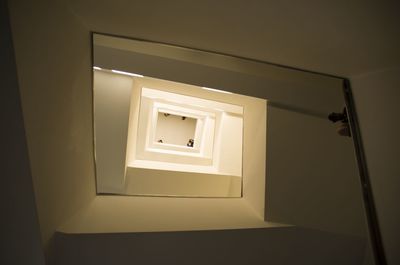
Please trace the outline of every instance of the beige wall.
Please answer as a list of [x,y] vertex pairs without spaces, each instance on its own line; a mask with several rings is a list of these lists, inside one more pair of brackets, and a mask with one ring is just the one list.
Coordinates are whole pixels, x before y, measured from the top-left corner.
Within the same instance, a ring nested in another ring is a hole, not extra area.
[[56,228],[65,219],[94,198],[95,190],[92,127],[91,55],[89,32],[76,17],[71,14],[66,6],[58,1],[9,1],[11,23],[14,43],[25,126],[36,201],[43,243],[47,246]]
[[74,234],[89,233],[120,233],[170,231],[222,230],[227,229],[262,228],[273,228],[287,225],[268,222],[264,222],[262,216],[251,207],[247,201],[241,198],[177,198],[130,196],[98,196],[87,206],[65,222],[57,231]]
[[1,131],[1,154],[0,158],[1,162],[1,179],[0,202],[1,215],[0,222],[0,264],[6,264],[23,265],[27,264],[38,265],[44,265],[44,257],[41,244],[39,225],[36,208],[27,147],[17,76],[11,33],[8,16],[6,1],[0,1],[0,56],[1,60],[0,69],[1,84],[0,95],[1,104],[0,117],[3,125]]
[[237,198],[241,196],[241,177],[230,176],[228,175],[204,174],[191,172],[189,173],[185,172],[162,170],[147,169],[143,168],[127,167],[126,184],[126,191],[122,194],[129,195],[159,195],[185,197],[235,197]]
[[366,226],[364,218],[361,190],[351,138],[339,136],[336,132],[336,126],[325,118],[321,118],[271,106],[268,106],[268,113],[266,196],[266,219],[270,221],[288,223],[311,228],[340,233],[356,235],[366,238]]
[[123,75],[100,71],[93,71],[94,114],[95,141],[96,163],[96,184],[98,193],[123,193],[125,186],[126,157],[130,107],[133,81],[131,77]]
[[384,249],[387,257],[387,261],[389,265],[400,264],[400,255],[398,250],[400,243],[400,215],[398,206],[400,190],[400,166],[399,162],[400,154],[400,137],[399,113],[400,85],[400,68],[393,68],[357,76],[355,76],[351,79],[351,83],[361,130],[361,135],[367,162],[367,166],[370,178],[379,223],[383,240]]
[[[259,63],[247,60],[240,60],[230,57],[173,47],[160,44],[145,45],[139,41],[124,39],[123,47],[114,43],[117,37],[109,41],[109,36],[103,37],[109,42],[103,43],[97,39],[103,35],[95,34],[96,41],[94,48],[97,55],[94,59],[94,65],[108,69],[116,69],[148,76],[200,86],[214,88],[251,96],[267,99],[271,102],[278,103],[287,107],[325,117],[333,109],[340,109],[343,104],[343,98],[340,89],[342,83],[341,79],[284,68],[274,66],[269,64]],[[132,47],[127,50],[126,46]]]
[[[92,144],[91,65],[90,37],[89,30],[107,30],[111,33],[141,37],[130,27],[126,32],[111,20],[92,19],[90,28],[86,28],[85,21],[75,16],[69,7],[61,1],[30,1],[16,0],[10,2],[10,10],[24,117],[36,199],[43,241],[46,245],[56,229],[68,217],[74,215],[79,209],[88,207],[95,197],[94,169]],[[340,80],[295,72],[292,81],[278,85],[282,78],[282,73],[278,71],[271,82],[266,82],[267,77],[251,73],[233,75],[226,68],[216,72],[212,67],[198,66],[187,70],[203,70],[193,72],[192,79],[198,82],[205,76],[209,76],[211,81],[208,86],[223,88],[233,81],[244,81],[248,86],[232,86],[231,91],[254,92],[263,97],[269,94],[279,102],[289,102],[299,108],[307,107],[319,114],[341,107],[340,94],[337,89]],[[99,211],[109,218],[100,222],[112,219],[107,210],[116,206],[109,201],[109,208],[92,208],[94,212]],[[151,28],[147,28],[147,35],[156,38],[173,40],[174,36],[169,32],[164,36],[155,36]],[[258,183],[248,183],[258,193],[265,188]],[[256,216],[265,203],[257,201],[258,205],[252,216]],[[124,218],[117,220],[129,226]],[[114,210],[123,214],[123,207]],[[164,71],[163,66],[154,70]],[[154,68],[153,64],[142,67]],[[146,221],[135,217],[135,221]],[[177,69],[167,69],[169,73]],[[182,218],[192,217],[185,214]],[[160,23],[154,23],[158,29]],[[249,90],[252,85],[257,88]],[[328,103],[320,99],[328,99]],[[220,75],[224,70],[226,75]]]
[[56,238],[57,246],[57,265],[69,265],[92,264],[100,265],[117,264],[137,264],[156,265],[163,264],[186,265],[222,265],[226,264],[235,265],[249,264],[254,265],[293,265],[353,265],[360,264],[360,258],[363,252],[363,242],[358,238],[332,234],[311,229],[303,229],[295,227],[281,227],[274,229],[242,229],[217,231],[198,231],[118,234],[114,233],[102,234],[88,234],[80,235],[58,234]]

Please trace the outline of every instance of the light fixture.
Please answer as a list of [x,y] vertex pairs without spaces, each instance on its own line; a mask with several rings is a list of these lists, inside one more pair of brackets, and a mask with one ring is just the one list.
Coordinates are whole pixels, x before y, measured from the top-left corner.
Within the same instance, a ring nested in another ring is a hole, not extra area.
[[110,70],[114,73],[121,74],[130,76],[139,77],[143,77],[143,75],[132,73],[122,71],[116,70]]
[[222,93],[229,94],[234,94],[231,92],[222,90],[205,87],[202,87],[202,89],[210,91]]
[[102,68],[95,66],[92,68],[95,70],[102,70]]

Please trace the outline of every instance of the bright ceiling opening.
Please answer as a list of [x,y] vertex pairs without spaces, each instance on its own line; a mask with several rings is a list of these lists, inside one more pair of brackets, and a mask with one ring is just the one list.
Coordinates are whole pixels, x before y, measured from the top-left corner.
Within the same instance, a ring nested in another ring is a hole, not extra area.
[[[96,148],[98,184],[101,188],[100,193],[116,193],[114,187],[120,186],[117,193],[129,195],[204,197],[242,197],[243,126],[244,106],[239,104],[244,99],[243,103],[248,104],[250,97],[201,88],[196,86],[122,72],[110,71],[96,67],[94,71],[94,89]],[[204,99],[200,95],[205,93],[211,98],[215,97],[217,100]],[[249,112],[246,118],[252,118]],[[257,103],[259,99],[252,99]]]

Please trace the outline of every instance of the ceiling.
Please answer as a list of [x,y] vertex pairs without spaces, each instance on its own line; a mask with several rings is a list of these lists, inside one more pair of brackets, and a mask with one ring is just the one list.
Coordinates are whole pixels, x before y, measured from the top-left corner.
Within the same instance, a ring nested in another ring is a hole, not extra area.
[[229,54],[320,72],[348,77],[377,70],[398,66],[400,61],[400,16],[398,16],[399,2],[387,0],[379,1],[342,0],[330,1],[310,0],[292,1],[286,0],[274,1],[268,0],[246,1],[235,0],[229,1],[214,1],[210,0],[194,1],[173,0],[169,1],[143,0],[130,1],[126,0],[101,1],[87,0],[65,0],[70,9],[86,26],[89,30],[156,41]]
[[[141,38],[233,54],[329,73],[348,75],[390,66],[398,61],[395,48],[399,42],[385,33],[385,44],[391,43],[380,55],[370,42],[360,51],[342,40],[356,31],[357,26],[349,27],[345,22],[351,20],[337,19],[337,14],[342,14],[339,8],[329,16],[320,12],[310,11],[304,6],[290,6],[281,1],[272,8],[267,2],[246,5],[231,1],[227,7],[218,2],[210,4],[207,0],[189,5],[176,3],[172,0],[167,3],[124,1],[114,0],[112,4],[105,4],[92,1],[77,0],[39,1],[9,1],[15,51],[30,161],[43,242],[47,245],[56,228],[95,198],[93,156],[91,69],[90,59],[89,30]],[[350,159],[341,152],[342,144],[351,148],[351,142],[344,142],[336,136],[329,123],[319,118],[299,114],[280,108],[275,108],[276,113],[286,119],[275,119],[276,131],[269,134],[269,144],[274,142],[277,156],[270,163],[277,167],[268,167],[276,177],[273,186],[276,195],[293,194],[277,201],[268,212],[281,220],[322,229],[352,230],[365,228],[358,221],[362,208],[355,212],[356,205],[361,206],[361,195],[355,192],[358,183],[355,174],[343,174],[343,163],[354,167],[354,159]],[[381,28],[393,33],[399,29],[379,23],[379,29],[364,27],[369,30],[352,38],[356,41],[370,40],[369,31],[381,33]],[[305,185],[301,177],[292,182],[298,168],[305,170],[304,174],[311,176],[306,180],[314,185]],[[340,24],[346,33],[339,36],[332,24]],[[340,169],[326,155],[342,159]],[[287,163],[275,163],[288,160],[296,166],[287,167]],[[368,16],[373,16],[374,7],[368,7]],[[315,120],[322,124],[321,128],[312,125]],[[303,169],[310,162],[318,166]],[[308,150],[309,156],[301,155],[301,150]],[[329,174],[321,178],[321,168]],[[72,19],[69,13],[74,13],[78,21]],[[309,193],[323,199],[316,201]],[[318,94],[311,97],[314,102],[318,99]],[[299,185],[310,189],[311,193],[306,189],[298,189]],[[345,154],[353,157],[353,150]],[[338,187],[344,190],[337,195]],[[369,51],[369,56],[363,56],[365,51]],[[290,205],[295,212],[288,211]],[[280,208],[281,203],[289,206]],[[287,152],[291,148],[297,152]],[[325,137],[333,138],[327,142]],[[319,22],[314,22],[317,15]],[[337,168],[342,173],[337,175]],[[388,19],[392,16],[383,16]]]

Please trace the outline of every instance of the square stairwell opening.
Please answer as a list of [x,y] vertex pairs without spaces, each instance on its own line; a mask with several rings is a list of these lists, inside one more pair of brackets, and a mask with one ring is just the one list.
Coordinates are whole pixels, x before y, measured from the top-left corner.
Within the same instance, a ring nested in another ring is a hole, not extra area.
[[232,93],[226,90],[210,88],[209,80],[205,79],[202,85],[194,84],[185,80],[186,73],[182,71],[183,82],[177,82],[177,78],[166,79],[164,75],[160,75],[140,70],[132,71],[135,67],[143,66],[142,63],[130,49],[121,54],[121,47],[116,48],[100,37],[94,44],[94,118],[97,190],[98,194],[114,194],[140,196],[227,198],[243,198],[243,183],[254,181],[255,175],[263,180],[265,175],[266,100]]

